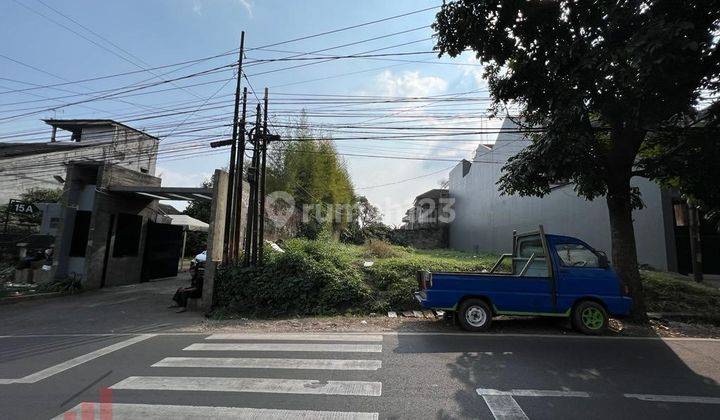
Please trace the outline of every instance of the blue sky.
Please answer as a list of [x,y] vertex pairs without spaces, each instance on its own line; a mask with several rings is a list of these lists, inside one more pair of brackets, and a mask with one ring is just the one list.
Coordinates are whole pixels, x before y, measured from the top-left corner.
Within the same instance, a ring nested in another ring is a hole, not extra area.
[[[264,87],[269,87],[271,122],[283,126],[304,107],[310,114],[310,123],[337,137],[353,136],[333,127],[344,124],[450,127],[495,127],[496,121],[470,117],[483,115],[487,101],[442,105],[428,101],[408,104],[346,106],[302,101],[322,95],[384,96],[393,98],[442,95],[478,98],[486,97],[481,68],[471,55],[439,59],[433,54],[346,59],[288,69],[311,61],[252,62],[333,47],[377,37],[384,38],[330,50],[321,54],[348,55],[395,46],[375,53],[399,53],[431,51],[433,45],[431,25],[436,9],[355,29],[271,47],[272,51],[253,48],[439,5],[440,1],[309,1],[229,0],[80,1],[6,0],[0,4],[0,88],[0,134],[18,133],[12,141],[48,141],[50,131],[40,118],[112,118],[162,137],[158,169],[164,185],[183,186],[197,185],[216,168],[227,164],[227,154],[218,150],[212,154],[203,142],[228,135],[234,82],[231,68],[123,95],[50,110],[46,108],[97,97],[95,91],[119,88],[140,82],[158,82],[157,75],[168,79],[227,65],[237,59],[231,54],[187,65],[147,71],[142,70],[221,54],[238,48],[240,30],[246,31],[246,74],[259,95]],[[414,196],[437,186],[457,160],[470,157],[478,142],[494,140],[477,135],[456,137],[450,144],[439,135],[416,142],[387,139],[337,141],[356,187],[383,211],[386,222],[397,224]],[[126,76],[38,89],[33,86],[55,84],[133,71]],[[360,157],[364,154],[441,159],[449,161],[406,160]],[[182,108],[186,114],[159,117]],[[11,119],[1,118],[25,113],[33,113]],[[5,91],[32,88],[21,92]],[[335,110],[339,116],[326,115]]]

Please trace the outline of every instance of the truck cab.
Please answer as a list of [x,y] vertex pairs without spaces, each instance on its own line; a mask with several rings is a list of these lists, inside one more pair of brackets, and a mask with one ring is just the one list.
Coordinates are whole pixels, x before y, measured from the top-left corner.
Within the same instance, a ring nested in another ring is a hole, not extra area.
[[627,289],[609,264],[607,256],[579,239],[567,236],[546,234],[541,225],[538,231],[519,234],[513,233],[513,254],[503,254],[490,271],[477,273],[418,272],[419,291],[414,294],[422,307],[453,312],[464,329],[471,331],[481,331],[488,328],[494,315],[515,315],[569,317],[574,328],[586,334],[601,334],[607,327],[609,315],[619,317],[628,315],[633,301],[627,296]]

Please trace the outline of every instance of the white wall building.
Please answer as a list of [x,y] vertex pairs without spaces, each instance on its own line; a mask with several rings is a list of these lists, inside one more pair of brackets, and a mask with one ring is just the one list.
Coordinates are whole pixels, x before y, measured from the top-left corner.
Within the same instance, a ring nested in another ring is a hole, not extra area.
[[[449,195],[455,199],[454,206],[456,218],[450,225],[449,247],[471,251],[499,253],[511,251],[513,229],[519,232],[534,230],[542,223],[546,232],[577,237],[599,250],[610,252],[611,244],[609,217],[606,202],[603,197],[590,201],[578,197],[571,184],[559,186],[543,198],[499,195],[497,182],[501,175],[501,169],[510,157],[516,154],[529,144],[529,139],[518,133],[511,132],[519,127],[512,121],[506,118],[496,142],[492,147],[480,145],[477,149],[472,163],[464,159],[451,172],[449,178]],[[674,231],[672,198],[669,192],[660,189],[658,185],[644,178],[632,178],[631,185],[639,187],[646,207],[633,213],[639,262],[664,270],[677,271],[677,256]]]

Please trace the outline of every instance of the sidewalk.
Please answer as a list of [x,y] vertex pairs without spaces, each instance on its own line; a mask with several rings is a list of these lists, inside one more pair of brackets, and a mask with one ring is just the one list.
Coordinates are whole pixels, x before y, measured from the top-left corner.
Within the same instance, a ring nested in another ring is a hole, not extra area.
[[4,320],[0,328],[0,335],[29,334],[46,334],[142,332],[171,330],[198,324],[204,319],[203,314],[195,312],[178,313],[167,307],[172,303],[171,299],[177,287],[189,285],[189,274],[182,273],[177,277],[130,285],[83,292],[79,294],[0,305],[0,319]]

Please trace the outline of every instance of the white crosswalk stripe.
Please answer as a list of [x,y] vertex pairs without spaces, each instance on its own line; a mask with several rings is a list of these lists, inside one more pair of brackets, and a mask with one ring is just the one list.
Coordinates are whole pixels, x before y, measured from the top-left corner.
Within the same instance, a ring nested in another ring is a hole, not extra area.
[[199,377],[139,376],[132,376],[110,387],[115,390],[127,389],[136,390],[204,391],[225,392],[274,393],[337,395],[372,396],[380,396],[382,391],[382,384],[378,382],[356,381],[329,381],[263,378]]
[[220,333],[208,336],[205,340],[287,340],[310,341],[338,341],[361,342],[383,342],[383,336],[377,334],[373,335],[359,334],[308,334],[286,333],[271,334],[253,333]]
[[355,360],[333,359],[295,359],[273,358],[226,358],[218,357],[214,358],[198,357],[168,357],[152,365],[154,367],[195,368],[251,368],[274,369],[301,369],[324,370],[377,370],[381,368],[381,360]]
[[[207,354],[188,353],[188,357],[165,357],[151,365],[159,375],[130,376],[110,386],[114,395],[126,390],[171,392],[196,391],[211,393],[256,393],[297,395],[291,401],[301,401],[302,395],[349,397],[378,397],[382,395],[382,383],[369,380],[345,380],[362,371],[379,371],[383,361],[375,359],[362,359],[358,353],[382,353],[383,336],[378,334],[294,334],[221,333],[209,335],[201,342],[194,342],[181,350],[188,352],[212,352]],[[106,418],[110,408],[113,420],[178,418],[185,419],[271,419],[378,420],[379,413],[356,411],[293,410],[291,406],[253,408],[192,405],[192,401],[183,400],[180,405],[144,404],[138,402],[110,404],[82,403],[70,410],[71,418],[84,418],[94,413],[96,418]],[[268,378],[260,370],[287,371],[295,370],[323,371],[323,381],[310,376],[299,380],[297,372],[294,379]],[[222,376],[163,376],[160,368],[187,369],[191,368],[210,369],[214,372],[222,372]],[[207,357],[213,352],[272,352],[279,357],[231,357],[227,354],[217,354],[223,357]],[[295,353],[316,352],[328,353],[328,358],[290,358],[281,353]],[[257,377],[233,377],[231,372],[239,372],[235,369],[256,369]],[[339,380],[324,380],[335,371],[344,372]],[[351,358],[337,358],[339,353],[353,353],[358,355]]]
[[290,352],[343,352],[380,353],[382,350],[382,346],[373,344],[327,344],[313,343],[309,344],[293,343],[195,343],[182,350],[190,351],[267,351]]
[[[254,420],[375,420],[379,417],[377,413],[299,410],[264,409],[229,407],[197,406],[169,405],[139,404],[112,404],[109,410],[113,420],[134,420],[138,419],[149,420],[179,419],[188,420],[204,420],[210,418],[223,420],[227,419]],[[101,405],[93,403],[94,419],[102,418],[100,413]],[[69,411],[76,413],[81,413],[81,404]],[[56,416],[54,420],[64,420],[64,415]]]

